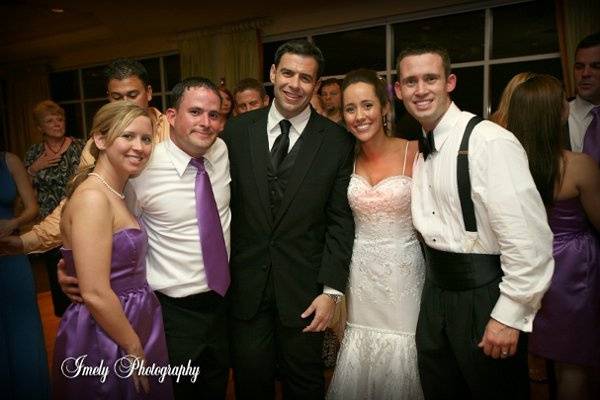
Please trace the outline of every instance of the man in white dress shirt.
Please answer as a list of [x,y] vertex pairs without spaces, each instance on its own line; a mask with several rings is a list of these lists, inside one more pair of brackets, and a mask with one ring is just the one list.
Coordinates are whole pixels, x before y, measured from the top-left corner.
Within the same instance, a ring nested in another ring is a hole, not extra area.
[[575,61],[573,71],[575,84],[577,91],[577,95],[570,103],[570,111],[568,120],[569,128],[570,143],[572,151],[578,152],[582,152],[583,148],[584,137],[588,128],[593,118],[592,110],[600,105],[600,32],[596,32],[581,40],[576,49],[575,54]]
[[170,362],[171,365],[187,365],[188,361],[201,368],[200,379],[193,385],[188,377],[183,377],[178,385],[174,380],[175,398],[180,399],[225,399],[229,368],[226,317],[226,305],[223,297],[208,287],[200,241],[200,235],[196,211],[195,187],[197,168],[190,163],[193,158],[204,158],[204,163],[214,194],[227,251],[230,247],[230,187],[229,161],[225,143],[216,136],[223,129],[219,113],[221,101],[217,87],[209,80],[202,78],[186,78],[173,88],[174,106],[166,111],[166,115],[171,127],[170,137],[156,145],[148,165],[138,177],[129,181],[127,197],[130,208],[141,214],[143,224],[148,234],[148,251],[146,259],[147,280],[161,302]]
[[463,208],[457,183],[457,157],[465,129],[473,114],[460,111],[448,96],[455,88],[456,76],[450,73],[450,60],[445,49],[424,46],[405,50],[398,57],[398,80],[395,90],[408,112],[420,122],[423,132],[422,144],[430,151],[427,158],[419,155],[413,177],[412,202],[413,223],[422,236],[427,260],[427,280],[424,288],[416,337],[422,385],[426,399],[528,399],[526,340],[519,333],[531,331],[534,317],[553,273],[552,234],[547,223],[545,210],[530,173],[524,150],[512,133],[486,120],[475,126],[467,149],[462,152],[469,164],[463,175],[470,179],[471,189],[466,193],[472,207]]

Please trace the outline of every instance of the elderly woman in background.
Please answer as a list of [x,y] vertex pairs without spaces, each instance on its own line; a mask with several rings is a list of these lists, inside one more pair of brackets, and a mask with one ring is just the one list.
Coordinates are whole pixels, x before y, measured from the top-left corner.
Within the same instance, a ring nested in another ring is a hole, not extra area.
[[[47,362],[42,329],[35,291],[34,279],[28,259],[25,255],[0,256],[0,397],[8,399],[47,399],[49,395],[48,374]],[[27,177],[27,173],[20,159],[13,154],[0,151],[0,238],[11,234],[22,225],[31,221],[37,214],[38,209],[34,191]],[[19,215],[15,215],[13,211],[17,194],[21,199],[25,207]]]
[[[49,99],[39,103],[34,107],[33,115],[36,126],[42,134],[43,138],[42,143],[32,145],[28,150],[25,157],[25,164],[27,168],[27,172],[32,178],[33,185],[37,189],[40,214],[42,218],[46,217],[59,203],[65,195],[65,188],[69,179],[76,169],[79,163],[79,159],[84,143],[79,139],[65,136],[65,112],[59,105]],[[49,278],[55,314],[60,317],[70,302],[62,292],[58,284],[56,276],[56,265],[60,258],[59,251],[55,249],[45,253],[44,258]]]

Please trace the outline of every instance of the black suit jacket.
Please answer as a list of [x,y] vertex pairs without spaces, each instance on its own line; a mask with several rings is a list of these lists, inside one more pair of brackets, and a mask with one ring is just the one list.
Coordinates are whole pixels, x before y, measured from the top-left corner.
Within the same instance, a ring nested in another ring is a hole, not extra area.
[[305,326],[312,318],[303,319],[299,316],[322,291],[324,285],[345,292],[354,236],[354,221],[347,199],[347,188],[352,171],[354,139],[346,130],[313,111],[302,135],[302,142],[278,211],[275,215],[271,212],[266,168],[270,162],[267,133],[267,119],[269,107],[244,114],[229,121],[222,135],[228,146],[231,170],[231,206],[232,214],[230,267],[232,280],[228,296],[231,304],[230,311],[234,317],[245,320],[252,318],[258,310],[269,273],[272,274],[276,304],[281,321],[285,326]]

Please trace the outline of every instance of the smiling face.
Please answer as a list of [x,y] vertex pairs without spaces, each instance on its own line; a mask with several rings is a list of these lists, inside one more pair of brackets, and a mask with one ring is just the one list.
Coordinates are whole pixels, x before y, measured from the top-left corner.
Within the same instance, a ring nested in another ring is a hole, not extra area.
[[370,84],[363,82],[358,82],[350,85],[343,91],[343,113],[347,128],[360,142],[366,142],[381,135],[385,135],[383,124],[383,118],[389,111],[389,103],[383,106],[376,95],[375,88]]
[[99,138],[100,142],[96,141],[98,147],[104,150],[106,156],[115,169],[122,171],[129,176],[139,174],[146,164],[152,151],[152,125],[150,119],[145,116],[139,116],[132,121],[114,141],[107,146],[104,145],[103,138]]
[[308,56],[303,56],[291,53],[285,53],[281,58],[278,66],[272,65],[270,73],[270,79],[274,86],[274,98],[275,105],[280,113],[286,118],[291,118],[299,114],[308,106],[317,82],[318,63],[315,58]]
[[223,128],[223,122],[220,116],[221,100],[219,96],[212,90],[205,87],[191,87],[184,92],[179,105],[177,109],[173,108],[169,108],[166,113],[167,118],[172,128],[170,137],[177,146],[189,155],[196,158],[203,156],[210,147],[215,141],[218,134]]
[[65,135],[65,125],[64,116],[60,114],[47,114],[43,116],[39,122],[38,129],[46,136],[59,139]]
[[428,131],[434,129],[437,124],[447,110],[451,103],[449,93],[454,90],[456,83],[456,77],[453,73],[446,77],[442,59],[438,54],[429,53],[418,55],[410,55],[401,60],[399,66],[399,80],[395,85],[395,93],[403,102],[405,107],[410,114],[421,123],[422,127]]
[[111,79],[108,84],[108,100],[111,102],[123,100],[128,100],[143,108],[147,107],[152,98],[152,89],[150,85],[145,87],[142,81],[136,76],[131,76],[122,80],[116,79]]
[[600,105],[600,45],[588,48],[582,48],[578,50],[575,56],[574,73],[574,79],[578,95],[582,98],[595,105]]

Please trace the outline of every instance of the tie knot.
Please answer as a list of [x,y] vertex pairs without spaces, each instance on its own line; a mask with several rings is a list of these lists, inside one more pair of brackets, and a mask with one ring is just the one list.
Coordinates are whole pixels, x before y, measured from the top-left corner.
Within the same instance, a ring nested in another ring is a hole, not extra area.
[[599,118],[600,116],[600,104],[599,106],[595,106],[590,112],[592,114],[593,118]]
[[199,157],[201,158],[191,158],[190,163],[193,167],[197,168],[198,172],[203,173],[201,172],[205,172],[204,157]]
[[291,123],[289,120],[285,119],[284,119],[279,122],[281,133],[285,135],[289,134]]

